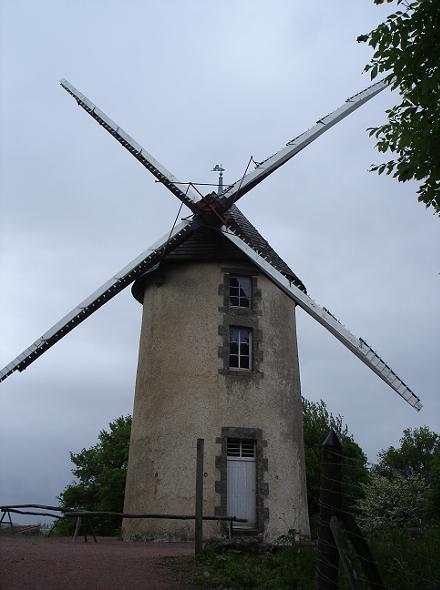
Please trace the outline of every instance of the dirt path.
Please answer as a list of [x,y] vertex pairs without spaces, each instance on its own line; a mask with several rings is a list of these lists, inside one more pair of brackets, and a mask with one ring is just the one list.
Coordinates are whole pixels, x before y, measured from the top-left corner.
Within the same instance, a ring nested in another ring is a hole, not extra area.
[[42,537],[2,537],[0,541],[0,590],[177,590],[190,588],[183,575],[166,566],[166,558],[193,554],[193,545],[189,543],[125,543],[112,539],[98,539],[98,543],[84,543],[82,539],[75,544],[70,539],[50,539]]

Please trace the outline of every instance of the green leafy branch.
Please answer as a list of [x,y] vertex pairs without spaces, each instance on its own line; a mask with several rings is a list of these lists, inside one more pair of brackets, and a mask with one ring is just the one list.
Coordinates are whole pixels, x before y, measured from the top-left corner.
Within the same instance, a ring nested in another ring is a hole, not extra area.
[[[391,152],[394,158],[373,166],[369,170],[391,175],[403,183],[412,179],[421,183],[417,192],[419,201],[434,209],[435,213],[440,215],[440,44],[440,3],[436,0],[423,0],[410,2],[396,1],[405,8],[392,14],[374,30],[357,38],[358,42],[367,42],[374,51],[371,61],[364,67],[373,81],[381,73],[392,90],[398,89],[403,101],[386,111],[388,123],[368,129],[370,135],[377,139],[376,147],[380,153]],[[375,4],[382,4],[385,0],[375,0]]]

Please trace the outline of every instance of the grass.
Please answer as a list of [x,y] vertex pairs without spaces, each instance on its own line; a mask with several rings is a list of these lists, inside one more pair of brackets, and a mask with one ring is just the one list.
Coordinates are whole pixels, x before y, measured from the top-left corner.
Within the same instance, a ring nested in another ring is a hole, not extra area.
[[440,586],[440,528],[432,528],[434,529],[416,530],[389,529],[368,535],[368,539],[371,549],[377,560],[386,588],[398,588],[398,590],[438,590]]
[[247,550],[230,549],[220,553],[211,552],[204,555],[199,561],[196,567],[195,583],[196,587],[208,589],[249,590],[285,590],[294,588],[300,590],[312,590],[314,586],[314,577],[315,563],[314,548],[309,545],[297,545],[278,549],[274,552],[258,552]]
[[[196,562],[191,558],[176,558],[172,567],[169,559],[167,565],[180,572],[188,587],[206,590],[311,590],[315,588],[315,547],[310,544],[293,544],[289,546],[272,550],[228,549],[223,551],[208,551]],[[397,590],[438,590],[440,586],[440,529],[417,531],[397,529],[389,529],[368,535],[368,541],[387,589]],[[340,590],[346,590],[348,586],[340,564]],[[357,558],[352,561],[357,567],[360,577],[364,579],[364,573]],[[359,588],[371,588],[364,582],[359,580]]]

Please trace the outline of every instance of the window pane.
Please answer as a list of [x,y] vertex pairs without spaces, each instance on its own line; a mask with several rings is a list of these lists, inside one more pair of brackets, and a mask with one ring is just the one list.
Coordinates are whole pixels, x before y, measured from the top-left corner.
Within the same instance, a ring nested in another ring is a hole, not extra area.
[[240,359],[240,368],[244,368],[249,369],[250,366],[249,361],[249,357],[243,356],[241,356]]
[[239,329],[235,327],[230,327],[230,342],[238,342],[239,338]]
[[241,456],[244,457],[255,457],[255,445],[254,441],[242,440],[241,443]]
[[249,344],[247,343],[242,343],[244,342],[240,343],[240,355],[243,356],[249,356]]
[[238,343],[236,342],[231,342],[230,345],[230,354],[238,355],[239,353],[238,347]]
[[251,279],[250,277],[240,277],[239,281],[240,285],[240,292],[241,296],[246,298],[249,299],[251,298],[251,288],[252,284]]
[[239,298],[237,297],[230,297],[230,305],[233,306],[238,307],[239,305]]
[[240,342],[249,344],[250,340],[250,329],[245,328],[241,328],[240,331]]
[[234,456],[239,457],[240,455],[240,440],[236,439],[228,439],[227,442],[227,455],[230,456]]
[[229,280],[230,288],[234,288],[232,287],[238,288],[239,286],[239,282],[238,277],[230,277]]
[[233,368],[237,368],[239,367],[238,362],[238,356],[234,355],[230,355],[229,360],[229,366]]

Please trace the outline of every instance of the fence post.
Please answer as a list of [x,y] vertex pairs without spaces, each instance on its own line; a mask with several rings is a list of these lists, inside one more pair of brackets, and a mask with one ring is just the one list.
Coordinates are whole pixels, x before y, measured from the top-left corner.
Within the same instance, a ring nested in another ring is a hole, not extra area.
[[73,542],[76,543],[77,537],[79,533],[81,525],[81,522],[82,520],[80,516],[78,516],[76,520],[75,531],[74,530]]
[[203,550],[203,474],[204,452],[204,439],[198,438],[197,441],[197,452],[196,475],[196,485],[195,508],[195,555],[196,557],[200,556]]
[[330,520],[333,515],[338,515],[341,505],[342,446],[335,432],[331,431],[322,444],[321,453],[320,512],[320,520],[317,563],[317,590],[338,590],[338,577],[339,555],[330,526]]

